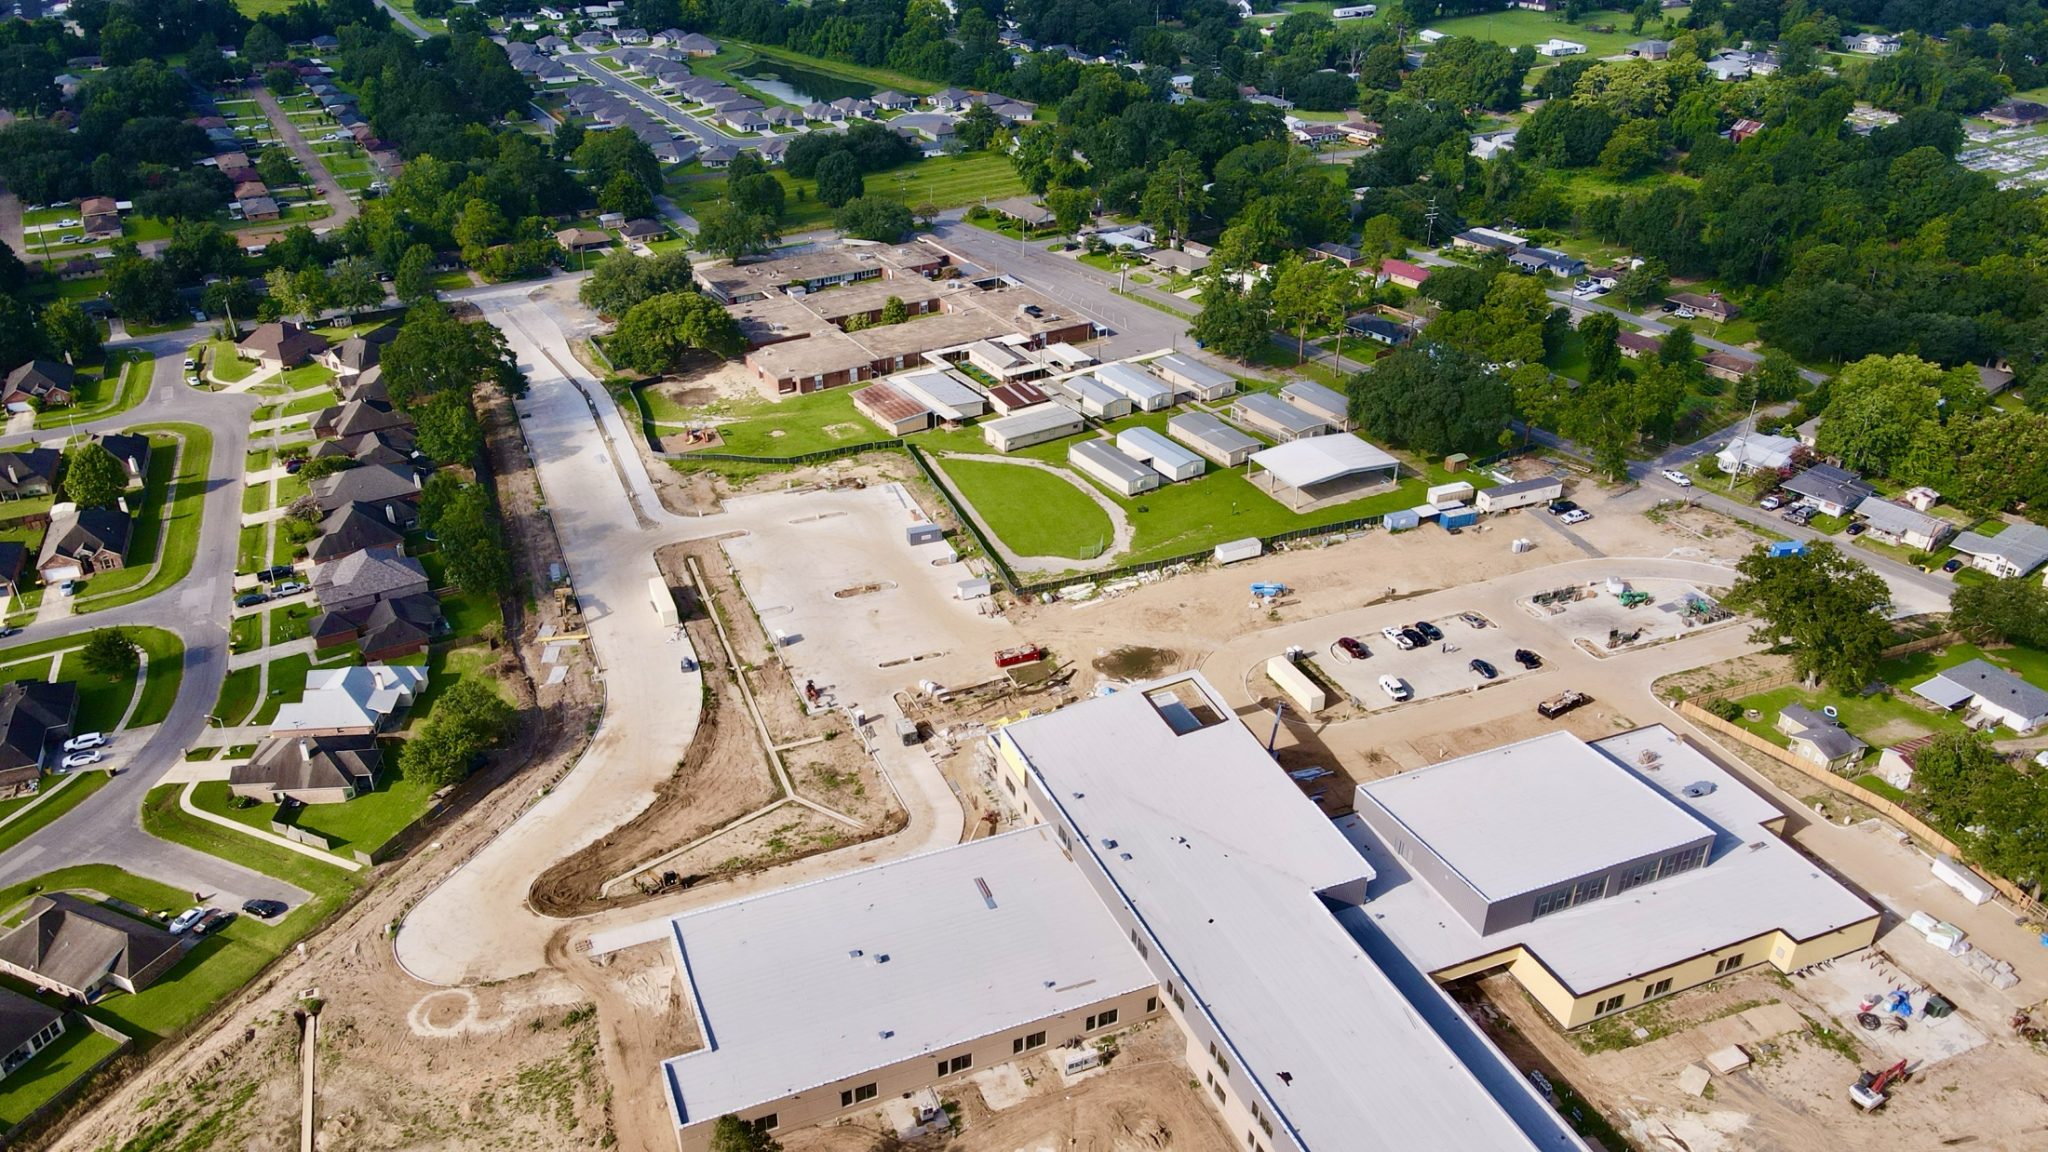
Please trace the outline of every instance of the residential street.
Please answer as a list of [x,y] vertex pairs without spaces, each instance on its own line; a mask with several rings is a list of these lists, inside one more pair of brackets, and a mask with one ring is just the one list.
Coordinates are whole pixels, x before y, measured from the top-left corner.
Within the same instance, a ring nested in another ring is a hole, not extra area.
[[245,90],[256,100],[293,155],[299,166],[330,206],[331,213],[319,223],[328,230],[339,229],[358,214],[360,208],[328,170],[299,128],[284,111],[268,88],[257,84]]
[[573,53],[559,57],[568,66],[598,84],[626,98],[632,103],[707,146],[714,144],[741,148],[759,137],[736,135],[708,121],[680,111],[673,104],[596,63],[596,54]]

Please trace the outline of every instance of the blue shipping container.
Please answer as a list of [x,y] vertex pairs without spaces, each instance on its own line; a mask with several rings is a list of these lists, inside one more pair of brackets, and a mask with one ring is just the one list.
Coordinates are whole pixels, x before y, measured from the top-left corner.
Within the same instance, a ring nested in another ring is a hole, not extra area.
[[1476,523],[1478,515],[1476,510],[1470,509],[1465,509],[1456,511],[1444,513],[1439,520],[1444,528],[1456,527],[1460,528],[1472,526]]

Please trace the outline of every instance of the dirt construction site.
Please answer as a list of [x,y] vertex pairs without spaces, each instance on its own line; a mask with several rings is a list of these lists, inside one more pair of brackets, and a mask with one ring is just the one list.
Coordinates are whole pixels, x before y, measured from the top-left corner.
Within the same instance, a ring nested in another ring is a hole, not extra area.
[[[1279,769],[1323,768],[1313,791],[1332,814],[1348,809],[1352,784],[1561,727],[1590,737],[1657,722],[1691,733],[1649,690],[1660,676],[1754,652],[1739,621],[1686,626],[1610,651],[1578,643],[1620,620],[1670,617],[1658,607],[1601,606],[1610,577],[1656,593],[1657,606],[1722,589],[1754,537],[1705,513],[1653,516],[1643,493],[1572,492],[1596,517],[1569,532],[1533,511],[1453,537],[1434,530],[1299,546],[1228,568],[1203,568],[1084,602],[1000,602],[1000,616],[948,595],[964,566],[901,544],[909,512],[863,523],[891,483],[942,525],[944,510],[893,458],[843,461],[738,485],[664,472],[655,481],[671,511],[728,509],[751,529],[725,540],[717,519],[654,556],[683,616],[679,640],[645,629],[665,661],[694,651],[706,694],[697,736],[649,806],[561,861],[535,861],[523,906],[554,925],[540,971],[449,987],[418,981],[394,959],[395,928],[427,893],[541,799],[582,754],[604,705],[588,652],[550,639],[573,631],[547,575],[562,558],[525,454],[503,411],[491,415],[496,476],[530,608],[509,618],[503,680],[531,705],[518,741],[419,843],[379,872],[362,897],[194,1031],[113,1077],[33,1146],[119,1152],[299,1147],[298,1013],[320,1009],[316,1147],[333,1151],[676,1147],[657,1064],[699,1043],[671,953],[644,930],[663,916],[999,829],[1005,817],[975,767],[975,738],[998,717],[1058,705],[1108,683],[1200,667],[1274,749]],[[1567,1036],[1513,985],[1496,976],[1457,989],[1512,1059],[1557,1085],[1559,1106],[1606,1148],[1892,1152],[2048,1148],[2048,1055],[2006,1026],[2012,1012],[2048,997],[2048,953],[1998,912],[1924,886],[1924,862],[1881,824],[1837,821],[1770,791],[1794,815],[1790,835],[1886,909],[1883,968],[1788,978],[1752,969]],[[954,1122],[919,1145],[973,1152],[1223,1152],[1242,1144],[1220,1128],[1163,1022],[1128,1033],[1110,1067],[1071,1082],[1030,1060],[940,1084]],[[1409,702],[1274,716],[1277,690],[1260,669],[1291,645],[1320,655],[1342,634],[1366,641],[1359,688],[1401,660],[1441,662],[1443,687]],[[1844,1011],[1892,987],[1941,990],[1958,1008],[1884,1107],[1866,1116],[1846,1100],[1850,1083],[1899,1059],[1892,1037],[1867,1037]],[[1925,908],[2013,960],[2022,980],[2005,992],[1981,984],[1899,927],[1909,910]],[[895,1122],[879,1110],[777,1137],[789,1152],[861,1152],[886,1145]],[[1052,674],[1027,691],[997,680],[992,652],[1026,642],[1044,647]],[[1380,627],[1434,619],[1467,653],[1395,652]],[[1566,585],[1592,590],[1581,614],[1530,611],[1531,597]],[[1750,1063],[1705,1082],[1686,1070],[1739,1043]],[[1534,705],[1568,688],[1593,701],[1555,721],[1537,717]],[[1481,690],[1462,671],[1477,651],[1504,674]],[[924,744],[906,748],[888,718],[909,713]],[[1250,581],[1284,583],[1286,595],[1251,606]],[[803,499],[847,516],[798,524]],[[1722,756],[1763,790],[1771,786],[1742,759]],[[1512,649],[1539,651],[1542,667],[1522,670]]]

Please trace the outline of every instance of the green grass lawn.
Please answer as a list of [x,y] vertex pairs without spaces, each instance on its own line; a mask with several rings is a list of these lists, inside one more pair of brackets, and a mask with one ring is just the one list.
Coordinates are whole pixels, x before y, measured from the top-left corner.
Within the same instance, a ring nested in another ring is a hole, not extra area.
[[298,826],[327,837],[332,848],[374,852],[424,813],[430,805],[435,789],[425,783],[406,778],[398,764],[397,746],[401,741],[384,741],[383,764],[376,789],[344,803],[309,806],[301,811]]
[[136,354],[124,363],[117,361],[106,366],[110,378],[80,376],[80,384],[72,405],[61,409],[38,413],[34,425],[39,429],[67,427],[78,422],[108,418],[132,409],[147,397],[154,369],[154,357]]
[[230,622],[230,653],[248,652],[262,645],[264,614],[257,613],[234,618]]
[[[1436,21],[1421,26],[1452,36],[1466,36],[1494,41],[1510,48],[1540,44],[1553,38],[1568,40],[1585,45],[1589,56],[1596,58],[1620,54],[1630,43],[1656,35],[1657,25],[1647,25],[1641,34],[1630,34],[1631,14],[1618,10],[1604,10],[1588,13],[1585,23],[1615,27],[1615,32],[1592,32],[1586,27],[1564,21],[1559,15],[1525,10],[1510,10]],[[1663,17],[1684,20],[1687,9],[1662,12]]]
[[[93,579],[93,594],[81,598],[74,608],[78,613],[93,612],[132,603],[154,595],[182,581],[192,568],[200,537],[203,505],[212,452],[212,434],[201,426],[186,424],[158,424],[138,427],[130,431],[150,433],[152,444],[151,477],[154,482],[160,461],[171,458],[168,446],[173,435],[182,436],[184,443],[176,455],[177,472],[167,501],[149,501],[139,516],[129,558],[131,567]],[[160,551],[154,574],[148,573],[148,559]]]
[[118,1042],[88,1027],[73,1024],[67,1027],[63,1035],[0,1082],[0,1130],[11,1128],[47,1102],[100,1061],[118,1049]]
[[240,724],[255,706],[261,672],[260,668],[254,665],[230,671],[226,676],[212,715],[218,717],[223,725],[231,727]]
[[1912,687],[1948,668],[1980,657],[2037,685],[2048,685],[2048,653],[2017,647],[1986,650],[1970,644],[1957,644],[1944,649],[1910,655],[1880,665],[1880,678],[1894,690],[1891,694],[1849,697],[1824,686],[1813,690],[1796,684],[1737,700],[1742,707],[1758,711],[1758,720],[1740,719],[1736,723],[1783,747],[1787,740],[1773,728],[1779,711],[1788,703],[1801,703],[1817,710],[1834,705],[1845,728],[1877,749],[1919,736],[1964,730],[1958,713],[1940,713],[1922,705],[1911,694]]
[[857,413],[851,402],[852,388],[837,388],[771,401],[760,397],[694,410],[696,418],[735,415],[742,418],[718,427],[725,445],[715,451],[733,454],[784,457],[889,438],[888,434]]
[[204,361],[209,375],[225,383],[239,382],[255,372],[257,366],[254,362],[240,358],[234,343],[225,339],[210,341],[200,347],[205,351],[206,357]]
[[0,681],[49,679],[51,658],[63,651],[58,677],[79,682],[79,708],[74,727],[78,731],[111,730],[134,703],[133,726],[161,723],[175,695],[183,673],[183,645],[174,634],[156,628],[128,627],[126,632],[149,656],[149,668],[139,698],[133,674],[112,679],[85,671],[81,652],[87,638],[76,635],[35,642],[0,650]]
[[[1024,194],[1024,188],[1008,158],[1000,153],[982,152],[915,160],[864,176],[865,194],[885,197],[915,207],[927,204],[945,208]],[[786,234],[826,226],[832,222],[833,210],[817,198],[815,180],[794,178],[778,168],[772,174],[784,186],[785,210],[780,229]],[[671,183],[671,194],[685,211],[694,212],[725,197],[725,176],[715,173],[682,176]]]
[[104,786],[110,778],[104,771],[84,771],[67,778],[44,776],[40,794],[47,798],[23,815],[0,829],[0,852],[8,851],[39,829],[55,821]]
[[241,528],[239,535],[236,568],[237,572],[253,572],[267,565],[267,558],[264,554],[266,530],[262,524]]
[[274,720],[278,710],[284,704],[297,702],[303,697],[305,680],[312,667],[311,657],[305,655],[293,655],[269,662],[268,683],[267,690],[254,715],[244,723],[269,724]]
[[266,613],[269,623],[269,643],[275,645],[285,643],[308,636],[311,621],[317,617],[319,610],[315,603],[303,599]]
[[989,528],[1010,549],[1022,556],[1054,556],[1072,559],[1093,559],[1111,545],[1115,529],[1109,518],[1091,498],[1071,482],[1032,466],[942,457],[940,467]]

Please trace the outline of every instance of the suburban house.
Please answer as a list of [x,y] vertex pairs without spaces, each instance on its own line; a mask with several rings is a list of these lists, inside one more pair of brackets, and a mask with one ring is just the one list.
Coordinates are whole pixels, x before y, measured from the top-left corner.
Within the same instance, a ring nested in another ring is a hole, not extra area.
[[9,412],[27,412],[37,403],[47,406],[58,406],[70,404],[74,395],[75,373],[71,366],[61,361],[35,359],[23,364],[8,373],[0,400]]
[[13,499],[50,495],[55,489],[58,470],[62,461],[62,454],[57,448],[30,448],[0,452],[0,498]]
[[380,508],[370,505],[350,503],[327,514],[320,526],[320,535],[308,543],[308,558],[316,564],[331,562],[370,548],[400,548],[405,540],[403,534],[386,520]]
[[1560,251],[1532,246],[1522,248],[1512,253],[1508,258],[1510,265],[1523,272],[1532,274],[1544,272],[1567,278],[1575,277],[1585,269],[1585,262]]
[[1832,770],[1840,770],[1858,763],[1868,750],[1868,745],[1851,734],[1833,717],[1800,704],[1789,704],[1781,710],[1775,722],[1775,728],[1786,737],[1790,749],[1804,759]]
[[1510,253],[1518,250],[1528,242],[1526,237],[1489,228],[1476,227],[1452,236],[1452,246],[1481,253],[1495,252]]
[[379,600],[424,594],[429,591],[429,579],[417,558],[402,555],[393,547],[375,547],[353,552],[337,560],[315,566],[312,578],[313,590],[323,609],[336,612],[371,606]]
[[1812,506],[1824,515],[1843,516],[1854,510],[1863,500],[1874,494],[1875,489],[1852,472],[1829,464],[1815,464],[1784,482],[1783,489],[1802,498],[1802,502]]
[[0,970],[47,990],[90,1002],[115,989],[135,993],[148,987],[174,967],[182,955],[178,938],[162,928],[102,907],[65,892],[53,892],[32,898],[19,925],[0,936]]
[[2010,525],[1993,537],[1969,530],[1958,534],[1951,544],[1958,553],[1968,557],[1972,566],[1995,576],[2013,578],[2027,576],[2048,561],[2048,529],[2028,523]]
[[1542,56],[1555,58],[1587,53],[1587,45],[1557,38],[1552,38],[1534,46],[1535,51]]
[[26,546],[20,541],[0,541],[0,595],[13,596],[19,591],[20,575],[26,565]]
[[66,1029],[65,1012],[11,990],[0,988],[0,1081],[9,1075],[62,1035]]
[[2048,693],[2017,676],[1982,659],[1974,659],[1944,671],[1912,688],[1913,693],[1945,710],[1964,710],[1966,724],[1976,729],[1997,724],[2022,734],[2031,731],[2048,719]]
[[119,509],[87,508],[68,518],[54,520],[47,532],[37,568],[45,584],[55,584],[123,567],[133,528],[132,517]]
[[414,425],[410,418],[397,412],[390,403],[358,399],[321,410],[312,421],[312,430],[316,438],[323,439],[359,436],[399,428],[411,429]]
[[1898,35],[1866,32],[1845,36],[1842,41],[1845,52],[1870,55],[1891,55],[1899,51],[1902,46],[1902,40]]
[[398,337],[398,325],[386,325],[361,335],[351,336],[323,351],[319,357],[320,362],[336,372],[338,376],[353,377],[378,364],[382,348]]
[[1616,336],[1617,346],[1622,356],[1632,359],[1638,359],[1646,355],[1654,356],[1661,350],[1661,343],[1658,338],[1641,332],[1622,330]]
[[2028,100],[2008,99],[1980,113],[1980,118],[2002,127],[2014,128],[2030,126],[2048,118],[2048,105]]
[[1740,309],[1717,294],[1704,295],[1690,292],[1674,292],[1666,297],[1666,302],[1717,322],[1727,322],[1740,314]]
[[1753,433],[1747,433],[1731,439],[1716,455],[1716,461],[1722,472],[1739,475],[1764,470],[1774,471],[1790,466],[1794,451],[1801,446],[1798,440],[1790,437]]
[[22,680],[0,685],[0,791],[15,789],[38,780],[47,750],[53,742],[69,737],[76,713],[78,693],[75,681]]
[[374,662],[395,660],[424,651],[433,638],[448,630],[438,599],[428,592],[376,600],[373,604],[342,610],[323,610],[308,628],[318,650],[355,642],[363,658]]
[[420,665],[369,664],[309,672],[301,701],[281,706],[271,729],[271,737],[370,736],[389,729],[425,688],[428,672]]
[[360,466],[314,480],[310,486],[311,497],[324,514],[354,504],[370,506],[390,524],[407,530],[417,522],[420,478],[417,472],[408,467],[386,464]]
[[303,365],[328,349],[329,343],[326,338],[295,323],[282,321],[261,324],[238,344],[238,355],[253,360],[264,370],[283,370]]
[[612,243],[612,238],[608,233],[598,230],[579,227],[573,227],[557,231],[556,240],[561,246],[572,254],[577,254],[600,250],[609,247]]
[[991,202],[988,206],[989,210],[1000,216],[1016,221],[1028,228],[1037,229],[1051,226],[1055,221],[1054,212],[1033,200],[1023,197],[1011,197]]
[[131,486],[143,484],[147,479],[151,450],[148,435],[132,433],[115,433],[95,436],[94,441],[122,464],[127,472]]
[[1856,508],[1856,515],[1867,523],[1870,536],[1882,541],[1928,552],[1936,551],[1956,531],[1956,527],[1946,520],[1895,502],[1873,496],[1862,501]]
[[1700,357],[1703,370],[1709,377],[1732,383],[1737,382],[1758,370],[1758,362],[1719,350],[1709,350]]
[[1670,41],[1655,39],[1648,39],[1633,43],[1627,47],[1626,54],[1633,58],[1657,61],[1668,59],[1671,49]]
[[291,800],[304,805],[340,803],[374,790],[382,762],[375,735],[317,736],[273,736],[265,738],[248,761],[231,769],[229,780],[231,793],[273,803]]
[[1366,313],[1347,319],[1345,328],[1357,336],[1388,346],[1399,346],[1408,343],[1415,335],[1411,329],[1373,313]]
[[1411,290],[1417,290],[1428,280],[1431,274],[1430,269],[1420,265],[1401,260],[1387,259],[1380,262],[1379,277],[1383,282],[1390,282]]

